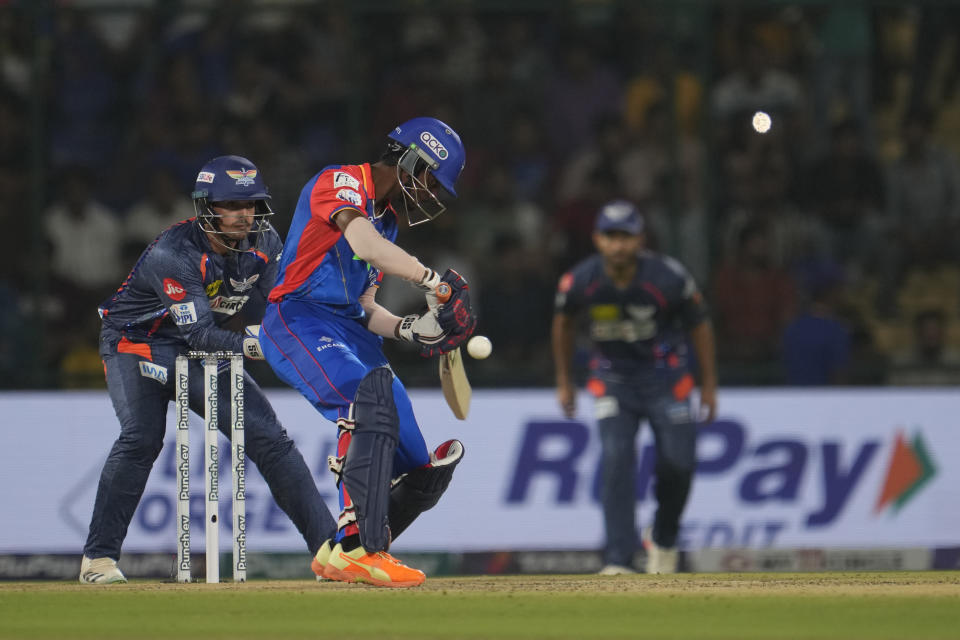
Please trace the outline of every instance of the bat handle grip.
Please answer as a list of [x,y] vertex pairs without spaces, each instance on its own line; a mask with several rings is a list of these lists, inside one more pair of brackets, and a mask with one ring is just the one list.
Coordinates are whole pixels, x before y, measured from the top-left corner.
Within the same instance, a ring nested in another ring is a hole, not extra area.
[[437,286],[435,290],[435,294],[439,303],[446,303],[450,298],[452,294],[452,288],[447,282],[443,282]]

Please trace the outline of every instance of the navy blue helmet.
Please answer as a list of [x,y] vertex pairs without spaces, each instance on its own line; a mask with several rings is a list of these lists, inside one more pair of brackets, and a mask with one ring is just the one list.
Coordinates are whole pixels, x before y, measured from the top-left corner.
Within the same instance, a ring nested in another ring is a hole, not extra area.
[[236,201],[253,201],[255,205],[255,214],[251,234],[256,234],[251,243],[255,245],[259,235],[270,227],[266,219],[274,214],[269,204],[270,196],[259,170],[251,161],[240,156],[231,155],[217,157],[207,162],[199,172],[191,196],[193,200],[198,222],[210,232],[222,235],[218,220],[220,216],[214,212],[212,205],[217,202]]

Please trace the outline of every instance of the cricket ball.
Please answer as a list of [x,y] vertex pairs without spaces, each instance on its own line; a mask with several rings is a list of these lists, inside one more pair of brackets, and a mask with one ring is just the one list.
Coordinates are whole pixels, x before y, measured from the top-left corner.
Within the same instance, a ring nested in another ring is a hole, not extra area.
[[492,343],[486,336],[478,335],[472,337],[467,343],[467,351],[470,356],[475,359],[485,359],[492,353]]

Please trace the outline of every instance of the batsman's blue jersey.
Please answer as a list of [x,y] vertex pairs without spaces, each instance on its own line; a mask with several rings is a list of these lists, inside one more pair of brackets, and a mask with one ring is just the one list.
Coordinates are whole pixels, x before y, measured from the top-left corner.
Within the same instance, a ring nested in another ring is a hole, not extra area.
[[677,260],[651,252],[641,252],[637,257],[637,271],[631,283],[623,289],[617,287],[605,272],[602,256],[594,255],[579,263],[560,278],[555,301],[555,310],[566,315],[586,317],[594,350],[590,365],[592,375],[602,378],[628,378],[661,370],[677,373],[686,372],[688,364],[687,332],[707,318],[706,305],[692,277]]
[[[302,190],[285,244],[275,287],[271,292],[262,325],[261,342],[266,359],[280,378],[301,392],[327,419],[334,421],[347,416],[361,380],[374,368],[390,366],[382,350],[382,338],[366,329],[365,313],[359,301],[363,293],[380,282],[382,274],[375,268],[358,258],[334,220],[336,213],[348,208],[363,212],[381,235],[391,242],[396,239],[398,229],[397,216],[389,206],[382,216],[375,217],[376,194],[369,164],[328,166],[311,178]],[[428,462],[428,454],[407,393],[399,379],[393,378],[393,394],[400,425],[400,443],[397,451],[395,476]]]
[[[256,248],[247,246],[246,250],[220,255],[213,251],[206,233],[197,225],[195,217],[169,227],[144,250],[131,272],[113,296],[98,309],[102,319],[102,341],[111,344],[121,342],[117,350],[136,348],[149,351],[139,344],[176,345],[194,350],[242,352],[242,333],[223,327],[234,317],[247,311],[246,307],[262,306],[275,280],[279,255],[282,247],[279,236],[272,227],[262,234]],[[257,308],[248,324],[257,324],[261,310]]]
[[336,214],[346,208],[362,211],[381,234],[392,242],[396,239],[398,228],[396,214],[390,208],[382,216],[374,217],[375,194],[369,164],[328,166],[308,181],[301,193],[284,247],[276,285],[270,295],[270,302],[296,299],[322,306],[326,311],[350,318],[362,318],[364,313],[358,301],[363,291],[379,282],[381,275],[378,270],[357,257],[333,219]]

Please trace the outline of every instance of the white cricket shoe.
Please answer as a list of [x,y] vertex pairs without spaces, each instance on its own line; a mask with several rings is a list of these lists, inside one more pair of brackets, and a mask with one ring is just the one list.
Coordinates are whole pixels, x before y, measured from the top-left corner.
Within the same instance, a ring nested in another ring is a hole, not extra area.
[[84,556],[82,560],[80,573],[79,582],[83,584],[109,584],[126,583],[127,579],[119,569],[115,560],[106,557],[94,559]]
[[673,574],[677,572],[678,564],[678,552],[676,548],[668,548],[657,545],[652,538],[652,529],[648,527],[643,531],[642,542],[647,554],[646,574]]
[[636,574],[636,571],[629,567],[613,564],[607,564],[598,573],[598,575],[607,576],[625,575]]

